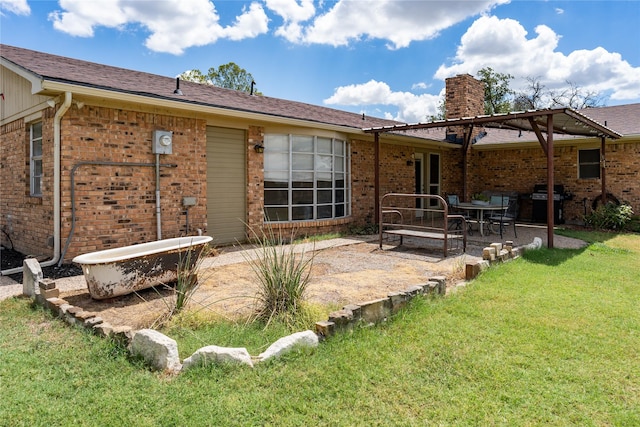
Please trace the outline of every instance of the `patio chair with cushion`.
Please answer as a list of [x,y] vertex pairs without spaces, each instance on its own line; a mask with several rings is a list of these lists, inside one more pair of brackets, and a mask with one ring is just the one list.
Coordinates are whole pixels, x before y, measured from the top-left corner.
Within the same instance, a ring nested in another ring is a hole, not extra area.
[[493,226],[497,226],[502,239],[505,228],[513,224],[514,235],[517,239],[516,221],[518,206],[518,201],[517,197],[502,196],[498,195],[499,196],[491,196],[490,204],[496,206],[501,205],[501,210],[491,212],[486,219],[488,222],[491,231],[496,232]]
[[[446,199],[449,206],[449,213],[464,216],[464,221],[468,224],[467,233],[471,236],[473,233],[471,228],[470,217],[468,211],[460,208],[459,205],[460,203],[458,195],[452,194],[447,194]],[[462,229],[462,219],[454,219],[449,226],[449,230],[455,227],[456,231]]]

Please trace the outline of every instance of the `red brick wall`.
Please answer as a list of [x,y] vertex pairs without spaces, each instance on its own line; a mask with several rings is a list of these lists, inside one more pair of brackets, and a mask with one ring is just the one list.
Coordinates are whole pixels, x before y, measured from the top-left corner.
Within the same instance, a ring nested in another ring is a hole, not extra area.
[[248,144],[247,155],[247,221],[250,229],[259,230],[263,227],[264,217],[264,154],[255,152],[254,146],[257,144],[264,146],[264,128],[256,126],[250,126],[247,133]]
[[[154,130],[173,130],[173,154],[160,156],[160,164],[177,164],[176,168],[160,167],[161,230],[163,239],[194,234],[198,228],[204,230],[206,222],[206,122],[202,120],[92,106],[86,106],[80,110],[73,108],[64,116],[62,126],[62,235],[65,240],[71,229],[71,169],[80,162],[117,162],[155,164],[155,156],[152,152],[152,135]],[[76,225],[69,249],[65,256],[66,261],[79,253],[157,240],[155,166],[120,166],[86,165],[78,168],[75,174],[75,191]],[[188,231],[186,210],[182,205],[183,197],[195,197],[198,205],[188,208],[189,227]]]
[[[472,193],[487,190],[524,193],[531,193],[535,184],[545,184],[547,180],[547,162],[545,154],[540,147],[520,149],[485,151],[473,151],[471,169],[473,177],[470,181]],[[584,214],[583,199],[587,198],[587,212],[590,212],[593,199],[601,193],[601,179],[578,179],[578,148],[574,146],[554,148],[554,159],[555,184],[563,185],[565,190],[574,194],[574,198],[564,202],[564,219],[570,222],[581,222]],[[640,181],[637,174],[640,169],[640,143],[608,144],[606,150],[607,163],[606,178],[607,190],[621,201],[629,202],[636,213],[640,212]],[[521,214],[524,219],[531,218],[531,203],[523,200]]]
[[[72,225],[71,170],[81,161],[100,162],[155,163],[155,156],[152,152],[152,132],[156,129],[174,131],[173,155],[161,155],[161,163],[176,163],[178,168],[161,168],[160,190],[162,225],[162,237],[166,238],[195,233],[198,228],[204,230],[206,220],[206,121],[85,105],[80,111],[74,106],[64,115],[61,125],[61,246],[63,250]],[[64,258],[67,262],[79,253],[156,240],[155,166],[117,166],[85,165],[78,168],[75,175],[75,196],[76,222],[73,237]],[[2,126],[2,150],[1,183],[2,214],[0,220],[2,244],[10,247],[9,237],[17,251],[48,259],[52,256],[53,212],[53,109],[46,109],[43,118],[43,198],[29,197],[29,125],[21,120]],[[186,212],[181,200],[186,196],[196,197],[198,205],[189,209],[189,230],[186,230]]]
[[49,108],[43,111],[42,121],[43,127],[43,160],[42,197],[30,197],[29,163],[30,149],[30,123],[26,123],[21,119],[1,127],[0,161],[0,201],[1,205],[0,226],[0,241],[4,247],[14,247],[17,251],[43,259],[52,257],[54,246],[48,246],[49,239],[53,234],[52,190],[53,186],[53,109]]
[[352,140],[350,148],[351,150],[351,171],[352,177],[351,181],[352,205],[352,221],[354,225],[363,226],[374,222],[375,196],[375,169],[374,165],[375,153],[375,145],[372,141]]

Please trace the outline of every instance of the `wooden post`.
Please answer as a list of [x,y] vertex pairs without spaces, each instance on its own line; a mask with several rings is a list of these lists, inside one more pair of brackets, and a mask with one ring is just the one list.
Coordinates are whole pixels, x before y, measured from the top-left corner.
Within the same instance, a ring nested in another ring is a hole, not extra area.
[[553,115],[548,113],[547,118],[547,188],[547,235],[547,248],[554,248],[553,240],[554,230],[554,158],[553,160],[554,153],[553,130]]

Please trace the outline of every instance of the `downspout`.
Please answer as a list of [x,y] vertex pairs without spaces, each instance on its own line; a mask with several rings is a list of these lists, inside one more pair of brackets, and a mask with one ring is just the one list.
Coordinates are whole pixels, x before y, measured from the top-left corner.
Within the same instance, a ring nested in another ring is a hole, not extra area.
[[[54,231],[54,249],[52,259],[40,263],[40,267],[48,267],[56,264],[60,257],[60,238],[61,230],[60,226],[61,210],[60,202],[61,196],[61,167],[60,163],[61,155],[61,121],[63,116],[68,110],[72,101],[72,92],[64,92],[64,100],[60,107],[56,112],[54,118],[54,172],[53,195],[53,203],[54,215],[53,219]],[[0,275],[8,275],[22,272],[24,267],[17,267],[15,268],[1,271]]]

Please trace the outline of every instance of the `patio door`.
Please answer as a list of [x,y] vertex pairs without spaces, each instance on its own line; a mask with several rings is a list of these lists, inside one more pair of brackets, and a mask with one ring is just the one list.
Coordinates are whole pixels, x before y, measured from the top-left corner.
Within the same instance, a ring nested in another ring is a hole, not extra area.
[[[433,195],[440,195],[441,191],[441,181],[440,158],[440,154],[436,153],[428,153],[427,175],[427,193]],[[438,206],[438,202],[432,199],[430,202],[430,207],[434,207]]]
[[[440,154],[436,153],[415,153],[415,194],[424,194],[439,195],[441,191],[441,181],[440,158]],[[429,205],[424,207],[425,199],[416,198],[416,208],[421,209],[427,207],[438,207],[438,201],[432,199],[428,201]],[[421,210],[416,213],[416,217],[422,217],[423,213]]]
[[[422,153],[415,153],[415,194],[424,194],[425,187],[424,186],[424,157]],[[422,209],[424,204],[424,199],[420,198],[416,198],[416,209]],[[419,210],[416,213],[416,217],[421,218],[423,215],[423,211]]]

